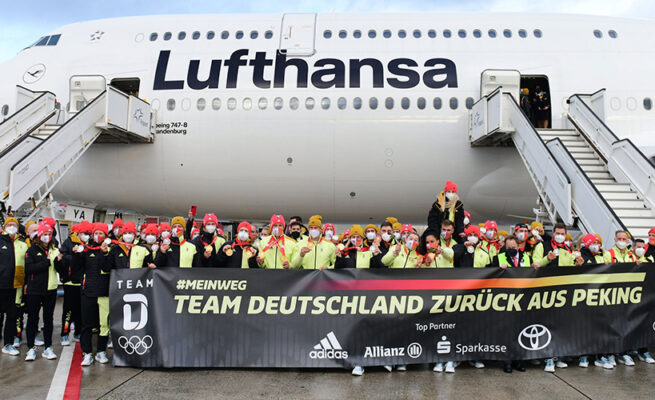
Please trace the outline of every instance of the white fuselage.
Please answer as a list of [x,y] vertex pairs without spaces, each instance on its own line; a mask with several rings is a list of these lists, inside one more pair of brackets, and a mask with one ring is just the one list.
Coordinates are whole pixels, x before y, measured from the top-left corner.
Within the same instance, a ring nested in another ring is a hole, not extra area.
[[[648,44],[651,21],[563,15],[317,14],[313,56],[287,56],[307,63],[307,86],[299,85],[297,67],[288,67],[276,81],[280,35],[294,35],[283,27],[281,15],[217,15],[136,17],[93,21],[70,25],[53,32],[62,36],[56,46],[30,47],[0,67],[0,105],[10,104],[10,114],[15,111],[15,85],[54,92],[63,105],[68,102],[69,78],[75,75],[101,75],[107,79],[139,77],[139,95],[154,107],[159,131],[153,144],[127,145],[94,144],[55,189],[55,198],[166,215],[183,213],[192,204],[198,204],[200,213],[212,211],[224,219],[265,219],[274,213],[324,216],[324,222],[377,222],[394,215],[404,222],[423,222],[429,206],[448,179],[457,183],[462,201],[475,218],[510,219],[513,215],[530,216],[538,195],[514,147],[472,148],[469,143],[467,98],[480,99],[480,73],[487,69],[519,70],[521,74],[548,76],[554,128],[565,126],[566,99],[574,93],[591,93],[605,87],[608,100],[606,121],[620,137],[629,137],[651,158],[655,153],[655,141],[650,136],[655,111],[643,108],[643,99],[655,96],[653,47]],[[374,67],[361,66],[358,86],[351,65],[366,59],[378,60],[383,76],[373,75]],[[22,79],[26,70],[37,63],[47,67],[43,77],[30,85]],[[457,109],[450,109],[451,98],[457,98]],[[441,99],[441,109],[433,108],[436,97]],[[377,109],[370,108],[370,98],[377,99]],[[518,37],[519,28],[527,31],[527,38]],[[593,30],[599,29],[604,37],[594,38]],[[361,109],[355,109],[356,97],[362,100]],[[473,37],[473,29],[481,30],[481,38]],[[215,31],[215,38],[207,40],[207,31]],[[617,38],[608,37],[608,30],[617,31]],[[429,29],[437,31],[435,39],[428,36]],[[465,39],[458,36],[459,29],[467,31]],[[489,29],[497,31],[497,37],[489,38]],[[504,37],[503,30],[511,29],[511,38]],[[324,38],[324,30],[331,30],[332,38]],[[376,30],[376,38],[369,38],[368,30]],[[406,30],[406,38],[398,37],[398,30]],[[171,40],[162,40],[166,32],[172,32]],[[391,30],[391,38],[384,38],[384,29]],[[534,37],[535,28],[542,32],[542,38]],[[181,31],[187,33],[184,41],[177,38]],[[355,30],[361,30],[361,38],[352,37]],[[419,39],[412,34],[415,29],[422,31]],[[221,32],[229,31],[229,38],[221,39]],[[243,39],[236,39],[236,31],[243,31]],[[445,28],[452,32],[451,38],[444,37]],[[315,107],[307,110],[308,97]],[[425,108],[417,107],[424,98]],[[342,29],[348,36],[339,38]]]

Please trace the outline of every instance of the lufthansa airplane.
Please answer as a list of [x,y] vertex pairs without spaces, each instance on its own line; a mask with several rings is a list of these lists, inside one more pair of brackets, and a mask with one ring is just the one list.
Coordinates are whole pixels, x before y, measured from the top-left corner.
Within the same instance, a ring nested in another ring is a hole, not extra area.
[[468,137],[469,108],[481,97],[481,73],[491,69],[520,71],[522,87],[545,89],[551,102],[550,125],[564,128],[567,97],[604,88],[608,99],[606,122],[621,137],[628,137],[649,157],[655,156],[653,97],[655,93],[655,49],[649,44],[655,28],[652,21],[589,16],[526,14],[418,14],[173,15],[106,19],[68,25],[47,34],[0,67],[0,121],[16,111],[16,84],[34,91],[52,91],[65,109],[79,109],[82,104],[69,104],[71,77],[116,87],[148,101],[156,113],[156,136],[153,144],[94,144],[55,188],[55,199],[169,215],[186,210],[194,203],[203,211],[214,211],[225,220],[266,219],[273,213],[308,215],[320,213],[333,222],[376,221],[392,214],[404,222],[421,222],[434,198],[448,180],[458,183],[460,196],[473,217],[507,220],[517,216],[531,217],[538,194],[514,147],[471,148]]

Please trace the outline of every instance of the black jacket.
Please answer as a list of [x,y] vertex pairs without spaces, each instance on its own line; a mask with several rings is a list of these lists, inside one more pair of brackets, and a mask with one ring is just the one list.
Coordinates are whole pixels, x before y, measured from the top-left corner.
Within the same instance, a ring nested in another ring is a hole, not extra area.
[[[158,250],[155,258],[154,263],[158,268],[169,267],[180,267],[180,246],[177,238],[171,238],[170,250],[165,253],[161,253],[161,246]],[[196,248],[196,253],[194,256],[192,263],[192,267],[196,268],[204,266],[200,260],[201,254],[197,252],[197,245]],[[196,244],[193,242],[188,242],[194,245]]]
[[395,238],[392,238],[390,243],[387,243],[383,240],[381,240],[379,248],[380,252],[378,255],[372,257],[370,261],[370,268],[376,269],[377,268],[388,268],[382,263],[382,259],[387,253],[391,247],[391,246],[395,246]]
[[198,260],[198,264],[203,267],[219,267],[220,265],[219,258],[216,249],[215,243],[211,245],[211,254],[209,258],[204,258],[205,247],[205,243],[208,245],[214,241],[214,237],[219,240],[216,233],[210,235],[207,231],[202,230],[199,236],[191,242],[196,246],[197,256]]
[[[334,269],[357,268],[357,249],[351,249],[343,253],[341,257],[336,257]],[[348,258],[345,256],[349,256]]]
[[[52,248],[52,247],[47,250],[42,247],[37,243],[33,243],[29,249],[27,250],[25,262],[25,274],[26,272],[25,283],[26,286],[25,291],[25,295],[43,295],[48,293],[49,274],[49,270],[51,263],[48,257],[48,253]],[[61,263],[55,259],[54,265],[57,270],[60,268]]]
[[108,273],[113,269],[129,269],[129,255],[122,249],[120,245],[114,245],[109,252],[109,262],[105,266],[105,272]]
[[[432,205],[429,212],[427,221],[428,225],[426,232],[433,231],[438,235],[441,233],[441,225],[443,221],[449,218],[449,212],[448,208],[445,212],[441,211],[437,200]],[[462,202],[458,200],[455,206],[454,222],[455,226],[453,237],[458,243],[462,243],[464,239],[459,234],[464,232],[464,208]]]
[[81,242],[76,242],[70,236],[61,244],[60,251],[63,256],[61,262],[62,266],[60,276],[63,282],[70,282],[78,284],[82,283],[82,279],[83,271],[82,273],[84,259],[83,257],[83,253],[74,253],[73,248],[78,245],[81,245]]
[[[584,247],[582,247],[580,251],[580,254],[584,261],[584,265],[590,264],[588,265],[594,264],[598,264],[598,263],[595,258],[595,257],[588,248]],[[598,254],[601,256],[602,258],[602,254]]]
[[465,267],[473,267],[474,263],[474,253],[468,253],[467,248],[464,243],[453,246],[454,256],[454,268]]
[[[99,249],[93,250],[88,246],[83,253],[83,270],[82,293],[89,297],[103,297],[109,295],[109,275],[106,271],[110,269],[107,264],[110,263],[109,252],[105,253]],[[92,242],[89,246],[96,248],[101,245]]]
[[5,290],[10,289],[14,289],[15,269],[16,269],[15,260],[14,244],[10,236],[4,233],[0,234],[0,289]]
[[[233,256],[229,256],[222,251],[222,247],[221,249],[216,257],[216,266],[223,268],[241,268],[242,264],[242,259],[245,255],[243,250],[250,248],[253,255],[248,261],[248,268],[259,268],[256,260],[257,254],[257,249],[250,244],[247,244],[242,247],[238,245],[233,246]],[[223,246],[227,245],[232,246],[235,241],[228,241]],[[204,258],[204,255],[200,254],[200,258]]]

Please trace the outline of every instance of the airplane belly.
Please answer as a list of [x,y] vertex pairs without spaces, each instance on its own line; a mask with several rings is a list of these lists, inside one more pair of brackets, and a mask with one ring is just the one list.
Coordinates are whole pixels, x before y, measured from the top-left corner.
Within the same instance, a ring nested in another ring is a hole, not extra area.
[[367,221],[379,222],[387,216],[395,216],[404,221],[422,223],[431,204],[447,179],[456,182],[465,207],[476,218],[508,219],[507,215],[531,215],[538,194],[514,148],[471,148],[468,142],[465,120],[456,118],[438,120],[402,119],[393,120],[317,119],[303,117],[285,121],[277,118],[235,119],[222,121],[200,120],[188,124],[187,134],[158,134],[154,144],[94,144],[57,186],[54,193],[57,199],[95,203],[99,206],[165,215],[184,214],[191,204],[197,204],[200,212],[215,212],[220,218],[265,220],[273,213],[308,215],[320,213],[328,220],[340,222]]

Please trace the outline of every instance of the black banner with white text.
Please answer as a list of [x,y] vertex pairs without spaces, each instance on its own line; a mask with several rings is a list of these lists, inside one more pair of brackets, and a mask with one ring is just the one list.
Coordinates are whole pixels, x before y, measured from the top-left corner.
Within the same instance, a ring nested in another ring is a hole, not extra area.
[[116,366],[157,367],[343,367],[396,364],[431,363],[441,361],[530,359],[620,352],[655,345],[655,267],[651,265],[616,264],[584,267],[532,268],[387,269],[373,270],[361,269],[310,271],[291,270],[207,269],[129,269],[112,271],[110,293],[110,320]]

